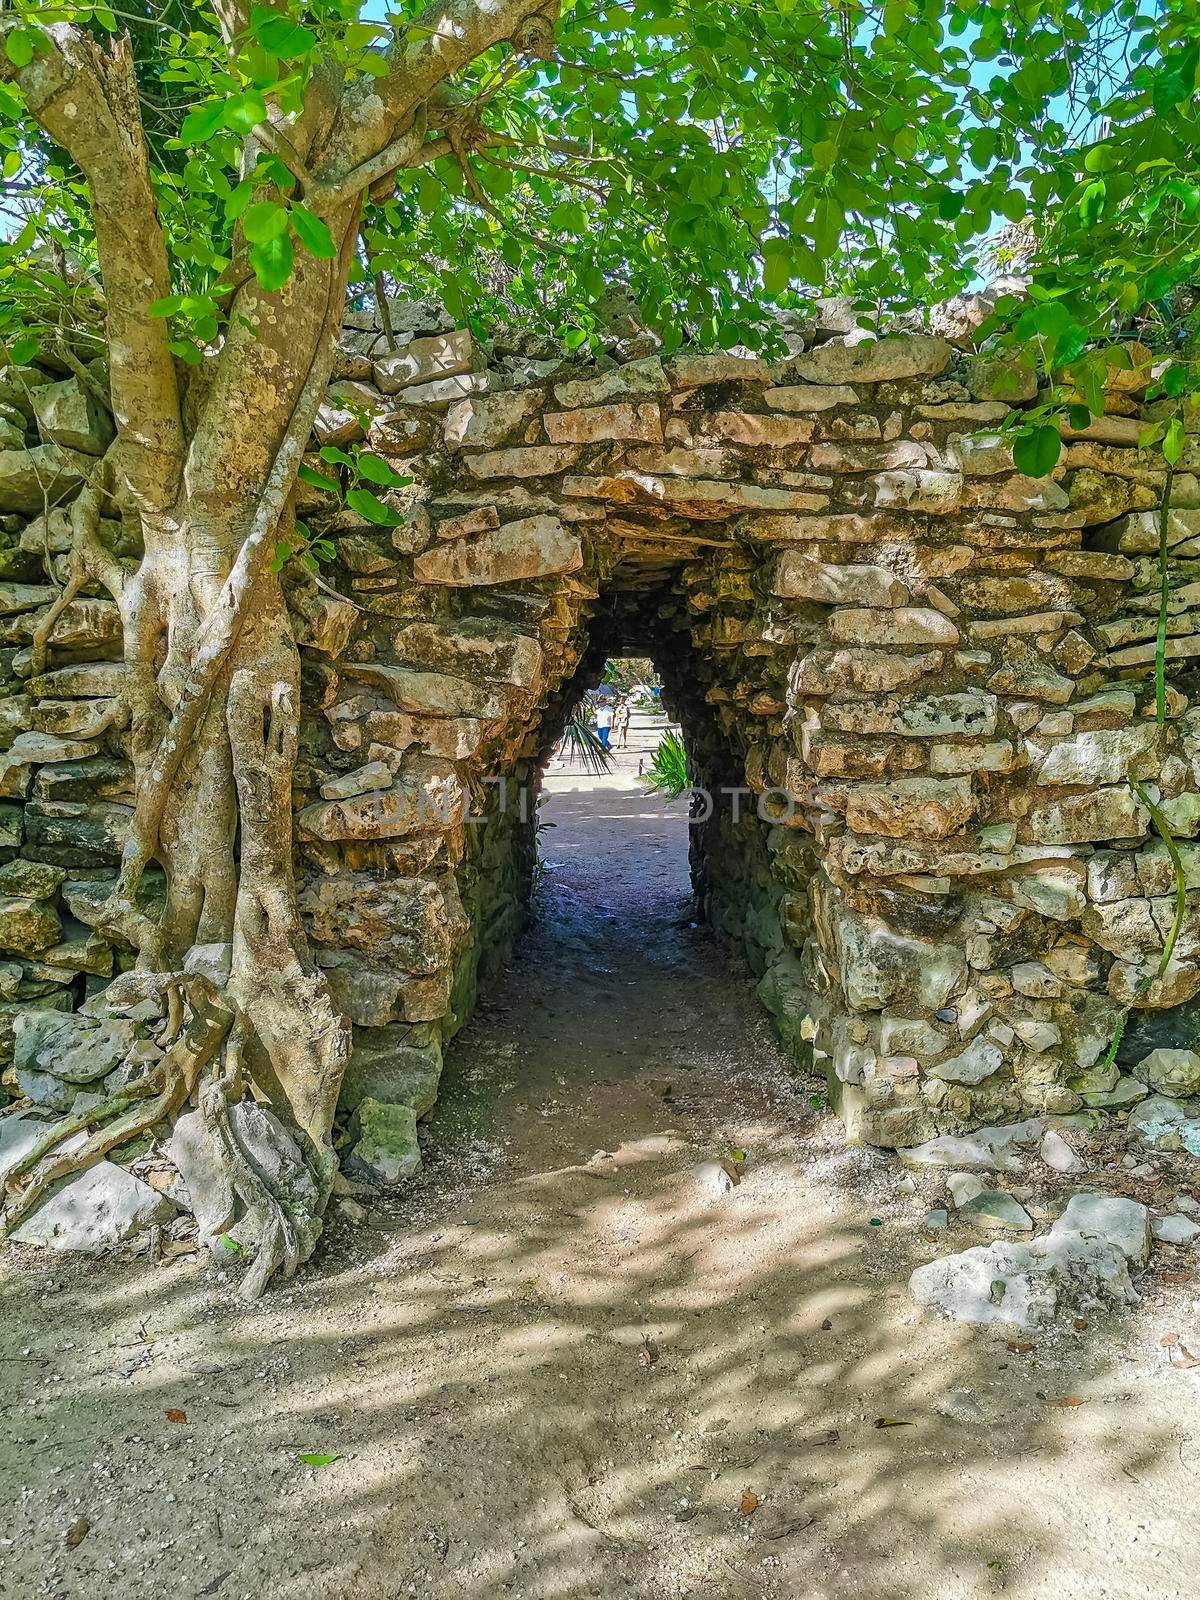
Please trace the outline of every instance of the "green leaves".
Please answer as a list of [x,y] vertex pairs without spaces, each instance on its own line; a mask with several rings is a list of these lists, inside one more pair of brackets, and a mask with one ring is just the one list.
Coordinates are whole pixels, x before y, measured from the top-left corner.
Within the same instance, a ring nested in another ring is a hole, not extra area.
[[294,248],[286,232],[281,234],[276,234],[261,242],[253,245],[249,252],[249,261],[260,288],[265,292],[270,293],[281,289],[290,276],[294,260]]
[[262,201],[249,206],[242,215],[242,228],[246,240],[253,244],[265,244],[286,234],[289,222],[289,214],[286,207],[274,201]]
[[1153,110],[1161,117],[1166,117],[1177,107],[1189,101],[1196,91],[1198,66],[1200,62],[1200,43],[1193,44],[1168,54],[1163,64],[1154,75],[1152,95]]
[[292,59],[305,54],[316,45],[316,37],[309,29],[267,6],[255,5],[251,10],[247,36],[271,54],[286,59]]
[[29,65],[37,52],[45,48],[45,43],[40,34],[34,29],[14,29],[5,36],[5,53],[10,63],[19,69]]
[[235,134],[244,135],[266,121],[266,105],[263,93],[256,89],[248,89],[227,99],[222,106],[221,125]]
[[[556,59],[508,76],[490,50],[441,87],[511,145],[468,146],[469,181],[453,155],[397,174],[393,193],[364,207],[365,254],[405,298],[432,297],[482,332],[493,317],[599,349],[612,295],[628,293],[633,320],[653,326],[664,340],[779,348],[771,301],[795,310],[809,289],[847,294],[886,313],[937,300],[996,272],[1025,267],[1025,230],[1042,242],[1028,303],[998,319],[1020,343],[1033,343],[1049,379],[1122,318],[1156,326],[1170,349],[1181,290],[1200,276],[1200,127],[1195,114],[1200,38],[1185,0],[1115,12],[1084,0],[1006,8],[999,0],[877,0],[847,32],[836,11],[795,0],[732,7],[720,0],[644,0],[643,5],[569,7],[556,26]],[[232,51],[204,7],[166,7],[153,27],[130,24],[175,295],[159,303],[180,360],[199,360],[224,316],[242,242],[261,292],[278,292],[304,255],[330,261],[343,245],[279,155],[245,139],[268,118],[286,139],[315,81],[360,80],[387,72],[393,26],[411,22],[412,6],[362,16],[356,1],[255,0]],[[0,165],[7,180],[48,182],[32,209],[25,250],[54,245],[95,266],[94,231],[79,176],[31,126],[18,84],[0,85]],[[107,30],[125,19],[74,0],[19,0],[4,36],[9,66],[27,65],[44,39],[43,18]],[[373,484],[347,466],[351,491]]]
[[291,208],[290,219],[299,242],[311,255],[323,259],[332,259],[336,253],[331,234],[327,224],[302,204],[296,203]]
[[763,282],[766,293],[776,298],[788,289],[791,277],[790,254],[787,241],[780,239],[770,239],[763,243]]
[[1186,434],[1182,420],[1178,417],[1174,417],[1167,423],[1162,442],[1162,453],[1169,465],[1174,467],[1182,457],[1186,443]]
[[359,478],[376,485],[386,487],[403,487],[411,484],[413,478],[396,473],[384,459],[376,455],[368,453],[362,453],[357,457],[356,466]]
[[322,474],[305,464],[301,464],[297,472],[298,479],[310,487],[329,493],[340,494],[340,485],[336,479]]
[[250,260],[260,286],[268,292],[281,288],[290,275],[294,262],[294,250],[289,234],[289,224],[302,246],[311,254],[324,259],[332,258],[336,252],[328,226],[305,206],[296,203],[290,207],[275,201],[261,201],[247,206],[241,217],[243,235],[251,245]]
[[1040,478],[1049,474],[1057,463],[1061,449],[1061,439],[1055,426],[1043,424],[1022,432],[1016,437],[1013,447],[1014,462],[1019,471],[1032,478]]
[[397,526],[403,519],[401,515],[370,491],[360,486],[347,491],[345,498],[347,507],[363,517],[366,521],[379,526]]
[[1103,214],[1107,189],[1104,179],[1096,179],[1085,187],[1079,201],[1078,211],[1080,220],[1085,228],[1093,228]]
[[178,136],[182,145],[197,145],[205,143],[219,132],[223,125],[224,103],[217,101],[212,101],[198,107],[185,116],[180,127]]

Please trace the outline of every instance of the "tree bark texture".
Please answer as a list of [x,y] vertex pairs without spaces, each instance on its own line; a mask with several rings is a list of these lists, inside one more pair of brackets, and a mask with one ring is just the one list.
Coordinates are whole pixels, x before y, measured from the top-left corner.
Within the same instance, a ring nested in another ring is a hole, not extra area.
[[[262,1258],[246,1281],[258,1293],[274,1269],[295,1270],[319,1230],[290,1212],[217,1101],[243,1094],[246,1077],[302,1137],[322,1208],[336,1169],[330,1132],[351,1036],[307,950],[293,883],[291,790],[298,731],[299,659],[281,587],[270,565],[314,419],[330,378],[365,189],[402,165],[418,165],[445,150],[435,131],[451,113],[436,97],[450,77],[499,40],[546,34],[539,0],[459,3],[429,11],[395,44],[387,76],[344,78],[332,61],[314,66],[302,113],[287,121],[285,136],[304,202],[328,223],[337,253],[328,261],[299,250],[291,276],[278,292],[263,292],[249,268],[245,241],[235,236],[232,295],[221,340],[196,369],[178,367],[167,347],[167,320],[150,314],[150,304],[177,289],[156,208],[129,40],[117,39],[105,50],[83,31],[59,22],[42,29],[45,47],[19,69],[0,52],[0,76],[19,85],[33,119],[79,166],[89,185],[105,300],[115,442],[72,510],[74,541],[67,588],[42,619],[34,641],[35,671],[44,667],[61,611],[88,583],[106,587],[121,610],[127,685],[115,716],[128,724],[135,775],[135,806],[118,882],[99,926],[134,946],[145,974],[197,974],[178,989],[159,979],[163,1004],[203,1018],[203,1071],[172,1072],[157,1101],[173,1114],[195,1099],[251,1226],[239,1235],[241,1248]],[[140,525],[145,555],[136,564],[115,559],[99,537],[100,518],[115,511]],[[48,1151],[9,1184],[6,1227],[50,1169],[59,1177],[63,1159]],[[166,909],[153,917],[138,908],[138,887],[147,866],[156,861],[166,870]],[[284,127],[272,106],[271,125],[246,137],[244,164]],[[241,7],[232,0],[217,10],[227,40],[246,24]],[[225,1045],[212,1049],[212,1017],[224,1018]],[[0,42],[27,20],[0,15]],[[91,1119],[125,1116],[122,1102]],[[113,1143],[96,1134],[87,1157]],[[216,1000],[195,987],[216,984]]]

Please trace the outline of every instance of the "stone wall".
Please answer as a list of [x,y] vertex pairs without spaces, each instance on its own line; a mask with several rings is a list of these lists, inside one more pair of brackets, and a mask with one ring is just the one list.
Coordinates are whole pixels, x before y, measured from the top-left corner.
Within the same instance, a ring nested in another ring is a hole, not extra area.
[[[313,447],[365,444],[415,481],[391,496],[406,520],[381,529],[305,486],[297,509],[337,545],[326,593],[294,562],[286,576],[304,659],[305,715],[296,800],[297,867],[315,955],[357,1031],[345,1109],[365,1096],[430,1108],[444,1044],[470,1013],[479,965],[497,967],[518,931],[534,855],[533,804],[541,764],[572,702],[614,651],[654,655],[715,811],[693,831],[693,866],[704,912],[740,945],[790,1049],[827,1064],[837,1105],[854,1136],[895,1145],[1034,1111],[1127,1103],[1142,1087],[1101,1062],[1127,1005],[1166,1013],[1200,993],[1200,903],[1192,900],[1170,969],[1155,975],[1174,907],[1172,864],[1130,779],[1139,779],[1182,841],[1200,833],[1200,714],[1190,708],[1190,663],[1200,649],[1195,558],[1200,545],[1200,446],[1192,433],[1171,496],[1170,719],[1155,727],[1152,688],[1162,461],[1138,449],[1146,376],[1113,369],[1108,414],[1068,441],[1050,478],[1023,478],[996,428],[1038,393],[1038,374],[918,333],[863,344],[818,323],[789,330],[790,357],[773,365],[746,354],[662,356],[643,332],[590,363],[514,341],[479,345],[430,306],[396,306],[394,350],[367,314],[354,317]],[[107,420],[75,380],[32,369],[0,377],[4,643],[0,1003],[7,1018],[23,1006],[70,1007],[130,958],[92,934],[88,919],[113,876],[131,795],[120,733],[88,738],[121,680],[114,607],[84,595],[59,620],[49,672],[30,681],[27,645],[67,546],[63,510],[38,517],[42,482],[68,497],[106,438]],[[67,1102],[80,1086],[44,1087],[17,1062],[8,1089]],[[1200,848],[1182,844],[1190,889],[1200,889]],[[132,535],[113,525],[107,536],[135,555]]]

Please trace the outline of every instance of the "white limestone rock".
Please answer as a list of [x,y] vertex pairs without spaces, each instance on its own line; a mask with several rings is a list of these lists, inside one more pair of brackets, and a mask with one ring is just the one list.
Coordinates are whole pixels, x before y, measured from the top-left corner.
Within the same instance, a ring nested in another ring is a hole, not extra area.
[[1149,1053],[1133,1069],[1133,1075],[1157,1094],[1173,1097],[1184,1097],[1200,1094],[1200,1054],[1192,1050],[1161,1047]]
[[1000,1230],[1032,1233],[1034,1224],[1029,1215],[1016,1199],[1005,1191],[981,1187],[978,1193],[957,1205],[959,1220],[985,1230]]
[[19,1243],[96,1256],[127,1241],[152,1224],[169,1222],[178,1214],[170,1200],[120,1166],[108,1161],[101,1161],[75,1177],[45,1200],[10,1236]]
[[1187,1216],[1180,1214],[1172,1214],[1151,1219],[1151,1232],[1154,1239],[1159,1242],[1180,1246],[1193,1245],[1200,1233],[1200,1223]]
[[979,1325],[1000,1324],[1030,1332],[1052,1321],[1062,1301],[1089,1310],[1114,1303],[1129,1304],[1137,1299],[1129,1274],[1130,1265],[1143,1265],[1149,1249],[1148,1212],[1136,1203],[1100,1195],[1077,1195],[1049,1232],[1025,1244],[1000,1241],[943,1258],[916,1269],[910,1279],[910,1290],[919,1304],[957,1320]]
[[1051,1230],[1052,1235],[1060,1236],[1075,1233],[1087,1238],[1101,1240],[1117,1248],[1127,1261],[1140,1266],[1148,1260],[1150,1245],[1150,1226],[1148,1209],[1145,1205],[1127,1198],[1096,1193],[1080,1193],[1073,1196]]
[[1048,1129],[1042,1139],[1040,1149],[1041,1160],[1053,1170],[1062,1173],[1075,1173],[1087,1171],[1087,1164],[1083,1157],[1058,1133],[1052,1129]]

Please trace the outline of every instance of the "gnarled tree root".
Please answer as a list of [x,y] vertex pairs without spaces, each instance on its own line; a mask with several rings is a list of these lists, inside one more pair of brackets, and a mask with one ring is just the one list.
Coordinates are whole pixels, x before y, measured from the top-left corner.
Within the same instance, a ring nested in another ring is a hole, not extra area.
[[[54,1182],[86,1170],[110,1151],[178,1113],[196,1089],[203,1068],[215,1057],[233,1022],[235,1013],[217,989],[203,976],[171,976],[162,981],[168,1018],[159,1042],[167,1045],[166,1053],[144,1077],[122,1087],[100,1105],[52,1128],[8,1174],[4,1188],[4,1212],[0,1222],[0,1243],[9,1236]],[[63,1151],[63,1141],[89,1126],[96,1129],[77,1151]],[[184,1003],[192,1015],[184,1024]]]
[[[246,1024],[232,999],[201,975],[129,974],[118,980],[135,1000],[152,993],[165,1016],[156,1041],[166,1052],[145,1075],[119,1088],[101,1104],[54,1124],[11,1170],[4,1186],[0,1242],[16,1228],[56,1182],[84,1171],[120,1145],[181,1114],[190,1099],[197,1102],[216,1165],[223,1174],[241,1213],[226,1236],[233,1255],[248,1254],[251,1262],[240,1289],[243,1298],[256,1301],[277,1272],[290,1279],[312,1250],[320,1231],[320,1212],[329,1189],[285,1127],[251,1102],[243,1102],[245,1087],[241,1064]],[[85,1130],[93,1130],[79,1150],[65,1150],[65,1142]],[[201,1079],[210,1064],[214,1070],[209,1082]]]
[[220,1149],[233,1190],[245,1210],[237,1231],[254,1241],[254,1259],[240,1286],[240,1295],[249,1302],[259,1299],[276,1270],[291,1279],[306,1256],[293,1220],[280,1195],[275,1192],[267,1176],[239,1139],[229,1115],[230,1102],[223,1082],[207,1085],[200,1097],[200,1109],[210,1133]]

